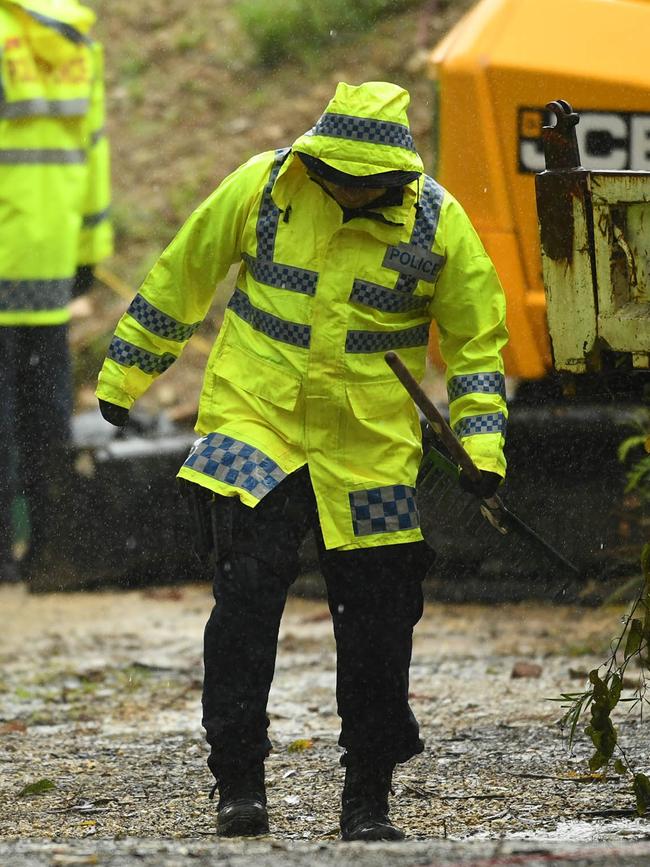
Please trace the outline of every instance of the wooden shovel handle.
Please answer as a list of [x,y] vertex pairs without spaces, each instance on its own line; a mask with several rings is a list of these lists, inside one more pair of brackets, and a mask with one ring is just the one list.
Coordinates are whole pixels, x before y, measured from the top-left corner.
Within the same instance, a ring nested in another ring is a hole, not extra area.
[[481,478],[481,473],[446,421],[435,406],[430,400],[395,351],[387,351],[384,356],[385,360],[423,414],[447,449],[451,456],[473,482],[479,482]]

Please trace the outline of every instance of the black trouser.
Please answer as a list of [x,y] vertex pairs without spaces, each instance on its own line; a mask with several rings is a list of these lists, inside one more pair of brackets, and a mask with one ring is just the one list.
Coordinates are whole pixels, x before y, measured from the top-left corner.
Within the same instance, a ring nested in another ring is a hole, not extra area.
[[70,436],[71,396],[71,380],[67,325],[26,327],[0,327],[0,395],[2,403],[0,414],[0,561],[10,559],[13,539],[11,514],[13,501],[18,493],[23,494],[27,502],[30,525],[30,549],[35,555],[49,537],[53,515],[59,515],[62,507],[60,489],[66,482],[66,461]]
[[274,671],[279,626],[289,587],[298,575],[298,546],[311,527],[316,533],[321,571],[325,579],[337,646],[337,704],[342,723],[339,743],[346,751],[342,761],[401,763],[423,750],[416,719],[407,703],[413,628],[422,615],[423,600],[421,583],[434,553],[422,542],[341,551],[325,550],[319,528],[314,494],[306,467],[288,477],[253,509],[242,505],[237,498],[217,498],[213,506],[217,529],[217,551],[214,588],[215,604],[205,631],[204,662],[203,723],[212,752],[208,762],[216,777],[233,764],[247,765],[264,759],[269,753],[267,701]]

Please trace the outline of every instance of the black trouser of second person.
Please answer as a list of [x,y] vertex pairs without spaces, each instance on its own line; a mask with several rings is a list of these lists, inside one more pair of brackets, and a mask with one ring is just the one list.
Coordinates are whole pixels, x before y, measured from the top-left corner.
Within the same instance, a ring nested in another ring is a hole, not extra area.
[[30,525],[30,550],[35,556],[50,536],[53,516],[61,512],[60,489],[65,483],[65,469],[70,437],[70,420],[72,407],[71,378],[67,325],[39,326],[0,327],[0,390],[3,406],[0,416],[0,562],[11,559],[13,542],[12,525],[12,505],[17,494],[25,495]]
[[390,765],[403,762],[423,750],[418,724],[407,702],[413,628],[423,613],[422,580],[435,555],[423,541],[349,550],[325,550],[318,522],[315,499],[308,471],[304,468],[290,475],[252,510],[235,498],[217,497],[213,507],[217,530],[214,590],[215,604],[205,630],[204,660],[203,723],[212,752],[207,762],[217,779],[234,766],[260,763],[269,753],[267,702],[274,671],[279,626],[288,591],[299,572],[298,548],[309,528],[315,530],[321,571],[325,580],[337,647],[337,702],[341,725],[339,743],[345,750],[341,763],[381,762]]

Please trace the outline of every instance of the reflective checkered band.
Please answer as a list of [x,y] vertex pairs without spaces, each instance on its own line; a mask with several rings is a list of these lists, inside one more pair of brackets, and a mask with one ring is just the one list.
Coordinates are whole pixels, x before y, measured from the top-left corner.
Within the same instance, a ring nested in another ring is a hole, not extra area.
[[275,181],[284,162],[290,151],[290,147],[276,150],[275,157],[268,180],[263,191],[259,209],[256,228],[257,240],[257,256],[259,260],[272,262],[274,254],[275,241],[279,219],[281,212],[273,200],[271,194]]
[[358,279],[355,279],[349,300],[380,310],[388,312],[399,312],[413,310],[426,309],[433,296],[415,296],[411,294],[396,291],[380,285]]
[[69,303],[74,277],[62,279],[50,279],[14,280],[0,279],[0,311],[27,311],[56,310],[64,307]]
[[419,213],[415,221],[410,241],[411,245],[418,246],[430,249],[433,243],[437,229],[444,192],[443,188],[430,176],[425,175],[419,203]]
[[89,99],[48,100],[43,98],[20,100],[0,104],[0,117],[9,118],[40,116],[83,116],[88,112],[89,104]]
[[246,294],[241,290],[236,288],[228,304],[228,308],[249,324],[253,328],[275,340],[303,348],[309,348],[311,331],[310,326],[279,318],[254,306]]
[[250,273],[256,281],[275,287],[312,296],[315,294],[318,277],[318,272],[273,262],[263,261],[244,254],[243,258]]
[[415,153],[416,149],[408,127],[402,124],[374,119],[334,113],[324,113],[308,134],[313,135],[319,135],[347,139],[353,141],[400,147]]
[[458,437],[462,437],[483,434],[501,433],[505,435],[506,427],[506,418],[503,413],[499,412],[498,413],[484,414],[466,417],[459,420],[454,426],[454,431]]
[[12,148],[10,149],[0,149],[0,164],[10,165],[45,164],[59,165],[64,164],[82,164],[86,162],[86,154],[85,150],[67,149],[31,149],[27,148],[23,149]]
[[448,398],[450,403],[459,397],[467,394],[476,393],[497,394],[505,399],[505,376],[499,372],[495,371],[493,372],[484,372],[467,375],[459,375],[451,378],[447,385]]
[[215,432],[203,437],[194,444],[184,466],[235,487],[246,490],[259,500],[286,477],[286,473],[269,457],[259,450],[248,444],[229,436]]
[[417,346],[424,346],[428,345],[429,329],[429,323],[397,331],[370,331],[352,330],[347,332],[346,343],[346,353],[370,353]]
[[133,318],[147,330],[156,335],[171,340],[181,342],[188,340],[200,326],[200,321],[192,324],[184,324],[159,310],[138,293],[134,298],[127,311]]
[[[434,180],[425,174],[423,186],[420,197],[418,211],[410,239],[408,244],[430,250],[433,244],[438,225],[441,207],[444,195],[444,189]],[[414,292],[418,282],[418,277],[401,273],[395,285],[396,291]]]
[[415,488],[404,485],[394,485],[359,491],[349,492],[349,499],[355,536],[361,536],[419,528],[419,517],[415,497]]
[[155,354],[127,342],[114,335],[106,356],[124,367],[134,366],[148,374],[161,373],[167,370],[176,359],[172,353],[165,353],[161,356]]

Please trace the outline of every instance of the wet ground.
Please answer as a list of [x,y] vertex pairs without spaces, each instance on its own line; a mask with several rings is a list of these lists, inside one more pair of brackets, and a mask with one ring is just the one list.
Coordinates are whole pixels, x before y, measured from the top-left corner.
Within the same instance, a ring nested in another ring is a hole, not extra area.
[[[583,688],[588,670],[605,658],[608,643],[618,630],[623,609],[556,608],[537,604],[489,606],[428,604],[416,634],[412,671],[412,703],[428,745],[424,754],[396,770],[391,815],[410,835],[406,844],[362,846],[338,842],[337,817],[342,771],[338,765],[334,643],[324,602],[291,598],[284,619],[270,712],[275,750],[266,764],[272,835],[259,841],[220,841],[214,834],[215,805],[206,799],[211,784],[200,723],[201,633],[211,604],[208,586],[194,585],[117,593],[30,595],[21,587],[0,587],[0,864],[21,867],[62,864],[141,865],[354,865],[650,864],[650,822],[636,817],[629,779],[615,775],[595,780],[587,772],[588,745],[582,735],[571,756],[556,724],[562,708],[550,698]],[[617,718],[622,743],[638,770],[648,771],[650,731],[635,718]]]

